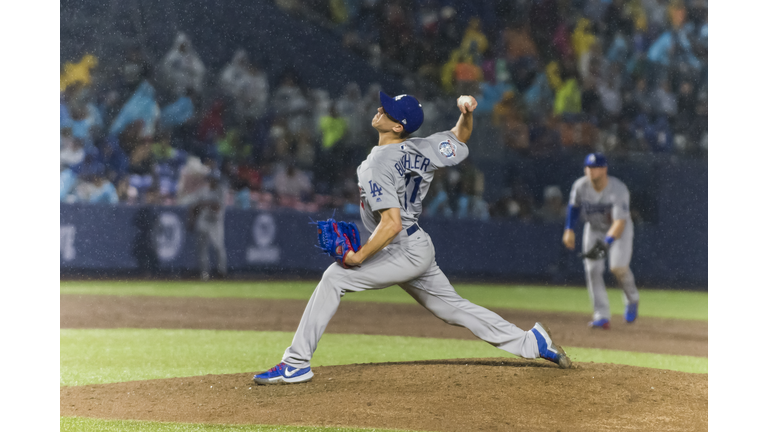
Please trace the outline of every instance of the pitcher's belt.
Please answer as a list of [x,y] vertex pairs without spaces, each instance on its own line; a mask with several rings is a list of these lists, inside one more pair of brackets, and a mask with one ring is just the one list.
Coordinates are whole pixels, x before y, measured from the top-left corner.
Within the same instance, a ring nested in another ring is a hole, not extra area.
[[407,228],[406,232],[408,236],[410,236],[420,229],[420,228],[417,223],[415,223],[408,228]]

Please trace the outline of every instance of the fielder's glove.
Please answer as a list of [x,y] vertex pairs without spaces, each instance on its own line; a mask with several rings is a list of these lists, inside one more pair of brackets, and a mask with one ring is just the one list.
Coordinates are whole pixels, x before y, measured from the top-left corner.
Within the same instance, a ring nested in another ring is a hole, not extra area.
[[344,261],[347,255],[350,251],[357,252],[360,248],[360,237],[358,229],[355,224],[341,221],[336,221],[331,218],[325,221],[319,221],[315,222],[317,226],[319,248],[334,259],[345,268],[349,268]]
[[584,258],[594,260],[604,259],[610,246],[601,240],[597,240],[591,249],[584,253],[578,253],[579,258]]

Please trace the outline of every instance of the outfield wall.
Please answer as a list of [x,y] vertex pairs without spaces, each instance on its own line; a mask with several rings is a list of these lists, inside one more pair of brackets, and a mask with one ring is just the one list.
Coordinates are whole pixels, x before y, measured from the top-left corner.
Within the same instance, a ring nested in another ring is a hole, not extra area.
[[[67,277],[93,276],[108,277],[137,276],[164,277],[184,277],[194,275],[198,268],[194,235],[185,231],[186,209],[179,207],[104,206],[81,204],[60,204],[60,275]],[[526,281],[557,284],[583,284],[583,268],[575,254],[564,249],[560,243],[562,224],[537,224],[510,220],[485,222],[431,219],[425,218],[419,223],[431,236],[435,244],[438,264],[449,277],[494,281]],[[316,277],[332,262],[316,248],[316,233],[309,219],[326,219],[330,214],[307,214],[289,210],[269,211],[246,210],[229,208],[225,218],[225,235],[229,270],[233,274],[257,276]],[[688,228],[692,233],[679,232],[687,224],[661,224],[636,226],[634,254],[632,264],[639,285],[653,287],[683,287],[707,289],[707,245],[705,224],[702,237],[694,234],[701,226]]]

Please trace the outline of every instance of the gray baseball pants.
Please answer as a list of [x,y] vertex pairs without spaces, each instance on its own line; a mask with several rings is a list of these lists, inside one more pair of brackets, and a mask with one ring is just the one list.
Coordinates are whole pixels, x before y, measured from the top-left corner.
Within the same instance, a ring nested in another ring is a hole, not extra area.
[[420,228],[409,237],[404,229],[393,242],[358,267],[346,269],[336,263],[328,267],[308,303],[291,345],[284,353],[283,362],[293,367],[302,368],[308,367],[322,335],[339,306],[342,297],[345,293],[374,289],[382,289],[394,285],[398,285],[429,311],[448,324],[465,327],[479,338],[498,348],[519,356],[530,359],[538,358],[538,349],[535,337],[531,331],[525,331],[506,321],[497,314],[460,297],[436,263],[434,247],[431,238]]
[[[608,251],[608,257],[610,269],[617,278],[623,291],[624,304],[635,303],[639,301],[639,294],[635,282],[634,276],[629,266],[631,260],[633,243],[633,225],[628,222],[620,239],[616,239]],[[584,259],[584,265],[588,291],[593,304],[593,319],[598,320],[604,318],[611,319],[610,307],[603,275],[605,271],[605,259],[598,260]],[[587,223],[584,228],[583,235],[583,251],[585,252],[592,248],[596,241],[604,239],[607,232],[595,230]]]
[[212,245],[215,250],[217,259],[217,269],[222,274],[227,274],[227,259],[224,238],[224,221],[217,223],[201,225],[196,226],[198,255],[200,270],[202,272],[210,273],[209,245]]

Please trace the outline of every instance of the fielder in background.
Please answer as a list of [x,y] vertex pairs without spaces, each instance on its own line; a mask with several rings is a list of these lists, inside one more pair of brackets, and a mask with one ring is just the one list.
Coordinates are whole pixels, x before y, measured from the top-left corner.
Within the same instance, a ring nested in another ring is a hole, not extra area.
[[225,278],[227,273],[227,262],[225,242],[224,223],[226,200],[226,186],[221,180],[221,176],[219,170],[213,170],[206,176],[208,183],[207,187],[201,188],[190,200],[188,223],[188,230],[195,233],[200,271],[200,277],[202,281],[207,281],[211,278],[209,254],[209,246],[213,246],[216,253],[217,263],[217,269],[216,278]]
[[570,367],[571,362],[562,348],[553,342],[546,326],[537,322],[531,330],[525,331],[506,321],[494,312],[474,304],[459,296],[435,261],[435,250],[430,237],[417,223],[422,210],[422,204],[437,169],[458,164],[468,156],[467,142],[473,130],[473,112],[478,103],[472,96],[462,96],[456,101],[461,114],[457,123],[451,130],[437,133],[426,138],[409,138],[422,124],[424,115],[420,104],[413,96],[403,95],[392,98],[380,92],[381,106],[371,121],[379,136],[378,144],[357,169],[362,221],[371,234],[367,242],[356,250],[347,241],[339,244],[340,251],[337,261],[328,267],[308,303],[292,342],[283,355],[282,362],[268,371],[254,376],[256,384],[293,383],[304,382],[313,378],[310,362],[322,335],[346,293],[399,285],[420,304],[446,323],[467,328],[481,339],[503,350],[528,359],[544,358],[564,368]]
[[621,285],[624,295],[625,311],[624,318],[627,323],[633,323],[637,319],[639,296],[633,273],[629,267],[632,254],[634,229],[629,210],[629,191],[625,184],[617,178],[607,175],[607,160],[602,153],[594,153],[587,156],[584,163],[584,176],[575,181],[571,190],[562,242],[570,250],[575,249],[575,234],[573,229],[581,213],[586,221],[583,231],[583,252],[578,256],[583,257],[588,290],[593,303],[594,317],[588,325],[593,328],[610,329],[610,306],[603,277],[606,255],[609,260],[610,269]]

